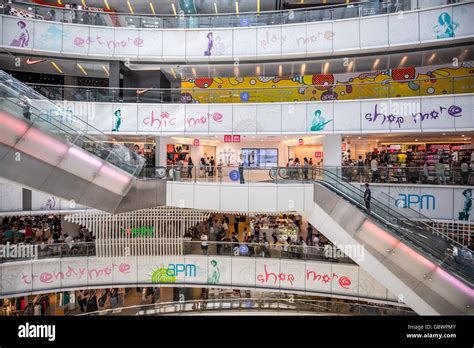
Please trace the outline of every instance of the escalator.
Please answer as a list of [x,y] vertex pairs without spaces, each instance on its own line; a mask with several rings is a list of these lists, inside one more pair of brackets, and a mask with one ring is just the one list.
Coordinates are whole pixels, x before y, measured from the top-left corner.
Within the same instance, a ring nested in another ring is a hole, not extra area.
[[[165,204],[166,200],[166,182],[155,180],[143,180],[138,178],[146,159],[121,144],[114,142],[110,136],[106,135],[80,119],[78,110],[67,112],[40,94],[4,72],[0,70],[0,176],[15,182],[43,192],[55,195],[70,201],[70,208],[75,208],[76,203],[109,212],[115,213],[147,208]],[[103,115],[93,115],[98,118]]]
[[335,244],[350,250],[346,245],[364,247],[366,257],[354,259],[359,265],[419,314],[438,314],[447,315],[474,314],[474,292],[473,288],[474,270],[471,250],[433,228],[434,224],[429,218],[406,206],[401,202],[381,192],[372,195],[370,210],[365,207],[364,192],[337,174],[333,169],[314,169],[314,210],[302,213],[308,221]]

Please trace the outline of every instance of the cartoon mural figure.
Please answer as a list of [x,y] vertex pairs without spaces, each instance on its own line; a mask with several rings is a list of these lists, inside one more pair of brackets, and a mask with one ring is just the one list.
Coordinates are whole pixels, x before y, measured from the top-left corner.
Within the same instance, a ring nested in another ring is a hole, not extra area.
[[439,15],[438,20],[438,24],[433,27],[434,32],[437,34],[436,37],[437,39],[450,38],[454,36],[454,31],[459,27],[459,23],[452,21],[451,16],[446,12],[444,12]]
[[389,71],[389,76],[391,76],[393,81],[400,82],[407,82],[408,86],[411,90],[417,90],[421,87],[413,81],[416,77],[417,73],[416,74],[416,69],[413,67],[409,67],[405,68],[391,69]]
[[41,207],[42,210],[50,210],[54,209],[54,208],[56,204],[54,196],[50,196]]
[[151,278],[151,282],[154,283],[175,283],[176,281],[176,276],[171,276],[167,274],[167,269],[163,267],[162,267],[153,271]]
[[334,75],[332,74],[317,74],[312,76],[312,83],[316,89],[324,91],[327,90],[332,89],[332,85],[334,84]]
[[211,275],[209,278],[209,283],[212,284],[218,284],[220,279],[220,271],[218,266],[216,265],[218,264],[216,260],[211,260],[211,267],[212,265]]
[[464,197],[463,211],[459,212],[459,214],[458,219],[461,220],[468,221],[470,217],[470,212],[472,209],[472,189],[467,189],[462,192],[462,193]]
[[211,32],[209,32],[206,37],[207,37],[208,41],[208,46],[206,51],[204,51],[204,56],[211,56],[212,52],[212,50],[214,42],[213,37],[213,33]]
[[313,131],[324,131],[325,125],[332,121],[332,120],[325,121],[325,119],[321,116],[321,112],[320,110],[316,110],[313,118],[310,130]]
[[17,22],[18,27],[20,28],[17,34],[10,44],[10,46],[19,47],[27,47],[29,42],[30,36],[28,31],[26,27],[26,23],[25,22],[21,20]]
[[115,120],[115,125],[113,129],[112,128],[112,132],[118,132],[122,121],[121,112],[121,110],[119,109],[114,112]]

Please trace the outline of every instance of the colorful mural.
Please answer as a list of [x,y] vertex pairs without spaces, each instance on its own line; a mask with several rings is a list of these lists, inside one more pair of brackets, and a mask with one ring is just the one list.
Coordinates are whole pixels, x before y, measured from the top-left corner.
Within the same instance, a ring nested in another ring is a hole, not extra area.
[[418,96],[474,92],[474,61],[463,62],[458,68],[452,65],[419,67],[410,67],[351,74],[322,74],[288,77],[254,77],[204,78],[186,79],[182,81],[182,102],[193,103],[220,103],[271,102],[280,101],[285,102],[300,101],[341,100]]

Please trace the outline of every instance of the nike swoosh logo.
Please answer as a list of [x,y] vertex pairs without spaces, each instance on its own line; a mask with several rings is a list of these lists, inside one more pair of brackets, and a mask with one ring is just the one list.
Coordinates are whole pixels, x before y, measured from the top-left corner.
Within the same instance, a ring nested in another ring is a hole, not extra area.
[[151,89],[137,89],[136,92],[137,95],[140,95],[150,90]]
[[39,59],[35,60],[28,58],[26,61],[26,62],[28,65],[32,65],[46,61],[46,59]]

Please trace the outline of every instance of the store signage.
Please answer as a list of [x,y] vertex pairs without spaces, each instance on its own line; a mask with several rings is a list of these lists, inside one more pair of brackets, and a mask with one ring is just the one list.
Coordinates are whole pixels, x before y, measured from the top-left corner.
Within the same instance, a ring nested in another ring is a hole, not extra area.
[[224,142],[227,143],[240,143],[240,135],[224,135]]
[[196,138],[196,139],[193,140],[193,146],[199,146],[200,144],[200,140]]
[[342,143],[341,146],[341,151],[346,151],[347,149],[347,144],[346,143]]
[[433,150],[450,150],[450,145],[448,144],[434,144],[430,146],[430,149]]
[[299,138],[298,141],[299,146],[300,145],[304,145],[304,142],[302,138]]
[[322,158],[322,152],[320,151],[316,151],[315,154],[315,158]]
[[436,210],[436,198],[432,195],[407,194],[398,194],[399,198],[395,200],[395,205],[399,208],[412,208],[412,206],[416,206],[421,209],[430,210]]
[[38,245],[24,245],[16,244],[10,245],[10,242],[8,242],[4,245],[0,245],[0,258],[37,258],[38,254]]
[[123,228],[122,227],[121,232],[131,236],[134,237],[150,237],[155,235],[155,228],[153,227],[140,227],[138,228]]

